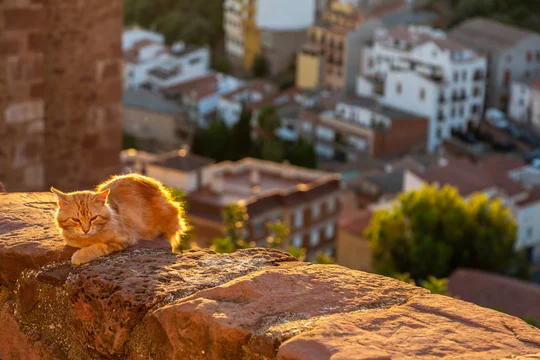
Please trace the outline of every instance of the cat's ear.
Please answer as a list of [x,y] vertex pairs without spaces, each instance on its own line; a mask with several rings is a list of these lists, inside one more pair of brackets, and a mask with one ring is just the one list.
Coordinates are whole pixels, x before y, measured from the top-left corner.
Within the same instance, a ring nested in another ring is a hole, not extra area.
[[68,195],[58,190],[53,187],[51,187],[50,190],[55,194],[57,201],[58,205],[60,208],[64,207],[68,204],[69,200],[69,199]]
[[106,202],[109,194],[110,193],[110,189],[107,189],[97,194],[97,197],[100,201],[102,205],[105,205]]

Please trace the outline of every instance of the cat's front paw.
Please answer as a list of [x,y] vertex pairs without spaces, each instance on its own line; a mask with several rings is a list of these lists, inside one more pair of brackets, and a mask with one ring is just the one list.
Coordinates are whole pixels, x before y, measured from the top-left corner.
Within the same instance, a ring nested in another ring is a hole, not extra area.
[[83,249],[77,251],[72,255],[71,260],[72,264],[75,265],[80,265],[88,262],[92,260],[92,259],[88,257],[88,256]]

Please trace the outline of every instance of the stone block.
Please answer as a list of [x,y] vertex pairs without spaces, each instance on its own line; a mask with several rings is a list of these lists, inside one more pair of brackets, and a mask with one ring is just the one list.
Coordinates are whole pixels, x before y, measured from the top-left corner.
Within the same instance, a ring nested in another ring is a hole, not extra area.
[[43,119],[44,115],[44,100],[37,100],[35,101],[29,101],[18,103],[12,104],[7,107],[4,114],[4,118],[7,124],[16,124],[31,121]]
[[44,9],[20,8],[15,8],[11,9],[7,9],[3,11],[5,26],[5,30],[21,30],[40,29],[44,27],[46,23],[46,14]]

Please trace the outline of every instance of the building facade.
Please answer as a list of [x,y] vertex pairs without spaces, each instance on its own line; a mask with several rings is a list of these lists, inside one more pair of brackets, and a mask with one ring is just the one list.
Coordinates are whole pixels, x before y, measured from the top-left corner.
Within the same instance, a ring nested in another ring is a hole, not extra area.
[[540,34],[515,27],[484,18],[474,18],[463,22],[451,31],[449,35],[456,40],[477,52],[488,59],[488,69],[486,103],[487,107],[495,107],[506,113],[509,109],[511,85],[514,82],[523,82],[527,83],[540,76]]
[[307,249],[307,259],[312,261],[320,250],[334,257],[337,230],[336,225],[342,205],[341,190],[341,182],[338,174],[334,174],[266,161],[247,158],[237,162],[225,162],[216,164],[204,169],[200,188],[188,194],[187,199],[190,205],[188,212],[199,245],[205,247],[210,245],[213,238],[223,236],[222,211],[226,206],[236,204],[245,205],[249,218],[246,222],[246,238],[254,242],[258,246],[266,246],[269,233],[266,224],[278,220],[290,225],[290,241],[282,246],[285,250],[290,246]]
[[124,55],[124,88],[136,88],[145,85],[156,90],[206,75],[210,70],[210,51],[207,46],[201,47],[186,44],[180,41],[170,46],[165,45],[164,35],[136,27],[124,30],[122,44]]
[[8,191],[44,191],[53,186],[65,191],[89,189],[110,176],[120,171],[119,153],[121,149],[122,63],[121,39],[123,12],[123,2],[98,0],[93,2],[70,3],[61,1],[1,2],[0,9],[3,19],[0,24],[2,54],[0,58],[0,165],[0,180]]
[[285,0],[226,0],[224,4],[224,16],[225,48],[230,59],[235,63],[240,65],[246,70],[250,70],[256,57],[260,54],[265,55],[269,61],[272,73],[277,73],[286,69],[294,57],[296,50],[305,40],[305,29],[314,23],[316,10],[315,0],[299,0],[292,2]]
[[373,46],[364,50],[363,65],[363,74],[358,78],[357,94],[375,99],[383,105],[423,116],[429,119],[429,129],[426,149],[430,152],[435,150],[442,144],[443,140],[451,137],[453,131],[464,131],[469,123],[481,120],[484,105],[486,66],[486,59],[473,51],[448,38],[444,32],[427,27],[399,25],[391,30],[385,29],[378,30],[374,38]]
[[166,100],[161,96],[144,89],[125,89],[123,99],[124,106],[123,115],[123,127],[124,133],[133,136],[136,142],[137,147],[143,150],[156,153],[173,150],[185,145],[191,145],[195,130],[195,125],[189,121],[184,109],[179,105],[174,102]]

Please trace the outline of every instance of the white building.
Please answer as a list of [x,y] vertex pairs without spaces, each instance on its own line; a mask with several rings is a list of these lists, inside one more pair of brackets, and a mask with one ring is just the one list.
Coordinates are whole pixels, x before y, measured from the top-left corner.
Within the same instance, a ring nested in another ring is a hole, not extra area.
[[484,100],[486,65],[486,59],[448,38],[444,32],[427,27],[421,27],[400,25],[390,30],[384,29],[376,31],[372,47],[364,48],[361,67],[363,71],[357,82],[357,94],[377,99],[381,104],[426,117],[430,120],[427,143],[427,150],[431,152],[437,149],[445,138],[450,138],[452,130],[465,129],[470,121],[477,121],[481,119]]
[[154,88],[160,88],[183,81],[187,81],[205,75],[210,70],[210,51],[208,47],[196,47],[179,42],[170,47],[165,45],[163,35],[138,28],[133,28],[124,30],[122,44],[125,62],[124,73],[124,87],[129,88],[135,88],[149,82]]
[[206,128],[217,111],[220,98],[224,95],[234,91],[245,85],[244,81],[222,73],[212,72],[207,75],[185,82],[162,89],[163,94],[168,98],[177,100],[183,104],[187,111],[191,121],[198,124],[198,126]]
[[262,80],[254,80],[246,85],[223,95],[219,100],[218,105],[218,116],[230,127],[234,125],[239,119],[243,105],[250,106],[259,103],[272,96],[278,94],[278,88],[272,83]]
[[511,85],[510,102],[508,113],[509,118],[520,123],[533,126],[538,131],[540,131],[540,79],[529,83],[515,82]]

